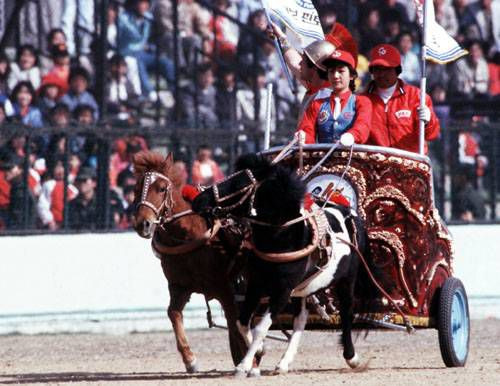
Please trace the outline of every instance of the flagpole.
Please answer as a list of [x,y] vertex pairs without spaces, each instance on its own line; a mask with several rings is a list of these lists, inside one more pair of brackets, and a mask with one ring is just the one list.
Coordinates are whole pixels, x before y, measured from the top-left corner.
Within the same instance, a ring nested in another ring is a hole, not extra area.
[[[281,66],[285,74],[290,88],[293,94],[294,92],[294,95],[296,91],[294,86],[293,81],[286,64],[283,56],[281,44],[280,43],[276,36],[275,35],[273,40],[275,47],[277,51]],[[269,26],[271,26],[272,22],[272,21],[269,14],[267,9],[264,4],[263,0],[260,0],[263,9],[267,19]]]
[[[426,67],[427,45],[427,31],[426,27],[427,19],[426,15],[427,13],[427,1],[429,0],[424,0],[423,5],[423,31],[421,57],[421,70],[420,93],[420,109],[423,109],[425,107],[426,93]],[[419,154],[424,156],[425,152],[425,123],[423,120],[419,120]]]

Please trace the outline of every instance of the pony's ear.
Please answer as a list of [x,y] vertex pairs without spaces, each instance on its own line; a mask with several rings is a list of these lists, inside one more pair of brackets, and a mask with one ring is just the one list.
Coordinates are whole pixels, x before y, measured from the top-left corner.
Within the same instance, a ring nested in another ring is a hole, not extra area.
[[174,162],[173,157],[173,153],[171,152],[169,152],[165,159],[165,162],[167,166],[171,166],[173,163]]

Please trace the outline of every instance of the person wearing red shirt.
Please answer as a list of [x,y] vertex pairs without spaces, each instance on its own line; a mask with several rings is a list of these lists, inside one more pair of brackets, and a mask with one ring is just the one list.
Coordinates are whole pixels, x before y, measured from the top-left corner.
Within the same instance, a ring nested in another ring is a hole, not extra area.
[[325,59],[330,56],[335,49],[334,45],[327,41],[315,41],[304,48],[303,53],[300,53],[290,45],[284,32],[276,25],[276,24],[271,23],[272,32],[269,31],[270,36],[276,36],[280,42],[285,62],[292,73],[307,90],[301,102],[301,110],[299,116],[299,121],[311,101],[315,99],[317,95],[325,97],[329,96],[331,91],[329,82],[324,79],[319,75],[323,72],[326,76],[326,68],[320,64]]
[[[419,120],[423,120],[425,124],[425,140],[429,141],[437,138],[440,132],[439,122],[432,108],[432,100],[426,95],[425,107],[420,110],[420,92],[418,88],[404,83],[398,76],[402,72],[400,54],[396,47],[388,44],[381,44],[374,47],[371,52],[371,60],[369,64],[369,69],[373,79],[364,95],[372,101],[372,117],[370,135],[366,144],[397,148],[413,152],[419,152]],[[427,153],[427,143],[424,151]]]
[[306,136],[305,142],[309,144],[318,142],[323,143],[331,143],[340,139],[342,144],[348,146],[354,142],[363,144],[367,139],[370,131],[371,113],[371,103],[367,97],[354,95],[354,81],[357,75],[355,68],[355,60],[348,51],[336,50],[323,63],[327,69],[328,79],[333,90],[329,98],[316,99],[309,105],[296,131],[304,131]]

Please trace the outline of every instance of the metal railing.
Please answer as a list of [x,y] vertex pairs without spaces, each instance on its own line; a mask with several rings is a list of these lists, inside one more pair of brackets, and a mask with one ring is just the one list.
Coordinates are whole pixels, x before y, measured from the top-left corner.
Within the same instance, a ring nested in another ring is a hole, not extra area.
[[[500,125],[487,124],[465,129],[460,122],[454,122],[450,129],[444,130],[440,139],[431,144],[431,158],[433,162],[436,204],[445,221],[455,223],[500,223]],[[96,173],[97,186],[95,193],[97,201],[97,217],[91,231],[103,231],[117,229],[116,225],[112,222],[110,196],[109,173],[110,157],[113,151],[113,142],[119,138],[127,138],[139,135],[145,138],[150,148],[174,152],[174,158],[184,160],[188,166],[195,158],[196,150],[200,145],[209,144],[215,150],[215,158],[226,172],[231,173],[236,157],[249,147],[246,142],[253,142],[251,147],[259,149],[262,133],[240,131],[235,123],[234,129],[220,129],[206,130],[179,128],[119,128],[107,126],[84,127],[72,127],[64,130],[58,129],[58,133],[63,133],[67,144],[76,136],[88,136],[93,138],[96,144],[93,156],[97,158]],[[37,136],[50,135],[54,133],[50,128],[35,132],[29,128],[17,126],[8,126],[0,128],[0,143],[4,144],[13,136],[25,138],[23,172],[24,212],[19,223],[1,230],[2,234],[22,233],[37,233],[43,231],[39,221],[30,220],[28,210],[28,196],[30,192],[28,177],[34,159],[30,157],[33,141]],[[487,158],[487,165],[481,173],[476,173],[477,165],[461,163],[459,159],[459,136],[464,133],[480,135],[483,157]],[[287,143],[293,130],[273,132],[271,144],[276,145]],[[64,217],[59,232],[71,231],[69,214],[67,210],[69,198],[65,193],[64,198]],[[65,146],[63,161],[65,172],[64,187],[68,186],[70,146]],[[456,210],[472,211],[475,204],[484,214],[484,218],[475,213],[472,218],[463,215]],[[8,207],[0,208],[4,216],[9,213]],[[246,134],[248,139],[242,140],[242,134]],[[479,202],[468,202],[475,199]]]

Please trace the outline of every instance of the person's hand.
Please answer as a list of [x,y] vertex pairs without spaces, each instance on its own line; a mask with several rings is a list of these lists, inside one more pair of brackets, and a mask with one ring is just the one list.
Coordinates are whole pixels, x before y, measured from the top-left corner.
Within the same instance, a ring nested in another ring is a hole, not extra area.
[[273,22],[272,21],[268,27],[267,26],[266,34],[267,32],[269,38],[274,39],[274,37],[278,38],[279,39],[286,39],[286,34],[282,31],[280,27]]
[[294,139],[298,139],[296,140],[303,145],[305,144],[306,136],[305,132],[301,130],[298,131],[294,133]]
[[431,118],[431,114],[430,109],[426,106],[423,107],[421,108],[422,107],[417,108],[418,115],[419,119],[420,120],[424,121],[425,125],[429,123]]
[[342,134],[340,138],[340,144],[347,147],[351,147],[355,142],[354,136],[350,133],[346,132],[347,133]]

